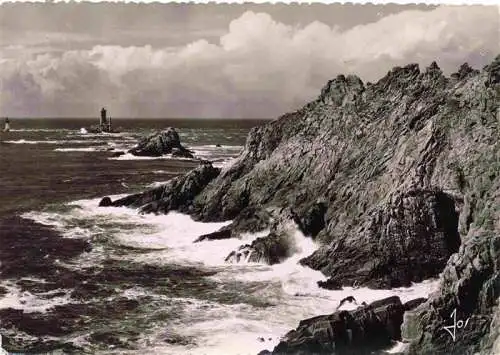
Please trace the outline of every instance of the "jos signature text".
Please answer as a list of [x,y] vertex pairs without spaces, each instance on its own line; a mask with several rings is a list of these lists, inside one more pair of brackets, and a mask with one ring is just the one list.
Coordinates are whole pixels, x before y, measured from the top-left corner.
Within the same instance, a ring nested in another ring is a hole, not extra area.
[[470,319],[470,317],[465,320],[465,322],[461,319],[457,321],[456,310],[455,308],[454,310],[449,317],[453,319],[453,323],[454,324],[443,327],[443,329],[447,331],[451,336],[454,342],[456,341],[456,333],[457,329],[459,329],[466,328]]

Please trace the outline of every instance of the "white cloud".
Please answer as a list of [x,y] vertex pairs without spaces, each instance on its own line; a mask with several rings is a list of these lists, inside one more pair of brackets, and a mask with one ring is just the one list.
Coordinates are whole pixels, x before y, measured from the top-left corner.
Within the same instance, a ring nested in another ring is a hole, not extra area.
[[50,115],[79,116],[95,115],[99,106],[106,105],[114,116],[253,117],[272,117],[297,108],[317,95],[325,82],[340,73],[357,73],[365,80],[376,80],[393,66],[416,62],[426,66],[435,59],[446,72],[454,71],[464,60],[475,66],[482,66],[499,53],[499,20],[495,12],[483,7],[441,7],[429,12],[407,11],[385,17],[374,23],[358,26],[343,32],[319,22],[314,22],[304,27],[293,27],[275,21],[268,14],[247,12],[231,22],[227,33],[221,36],[219,43],[213,44],[201,39],[182,47],[157,49],[150,47],[95,46],[88,50],[68,51],[61,53],[32,54],[27,58],[25,49],[8,48],[0,61],[1,109],[3,115],[45,116]]

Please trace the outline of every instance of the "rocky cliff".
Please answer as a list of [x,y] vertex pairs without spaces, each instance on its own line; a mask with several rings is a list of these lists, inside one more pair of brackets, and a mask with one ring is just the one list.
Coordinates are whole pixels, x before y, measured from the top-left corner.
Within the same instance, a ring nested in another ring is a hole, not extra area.
[[[377,83],[363,83],[356,75],[340,76],[328,82],[317,99],[301,109],[251,131],[244,151],[234,164],[194,188],[186,202],[162,203],[162,194],[155,195],[157,200],[147,202],[146,212],[166,212],[170,209],[186,210],[199,220],[214,221],[232,219],[232,236],[247,230],[270,229],[269,240],[260,242],[256,248],[264,255],[270,250],[262,250],[267,245],[283,253],[277,258],[263,257],[277,263],[284,256],[279,221],[293,221],[304,233],[320,242],[322,247],[301,262],[331,277],[322,286],[329,288],[355,284],[378,288],[403,286],[443,273],[441,289],[411,317],[412,349],[418,353],[438,353],[450,349],[459,353],[472,353],[481,349],[488,351],[498,344],[491,326],[500,293],[498,239],[500,232],[500,119],[498,110],[500,99],[500,56],[479,72],[464,64],[450,77],[445,77],[435,62],[422,71],[414,64],[393,69]],[[452,344],[442,327],[448,325],[453,307],[459,308],[460,317],[470,317],[476,329]],[[127,205],[122,199],[115,204]]]

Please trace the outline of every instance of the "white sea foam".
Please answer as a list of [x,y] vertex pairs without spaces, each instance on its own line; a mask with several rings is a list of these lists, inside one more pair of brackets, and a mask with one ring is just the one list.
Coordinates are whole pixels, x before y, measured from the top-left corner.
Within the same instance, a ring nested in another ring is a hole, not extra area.
[[231,158],[229,159],[220,161],[216,161],[212,162],[212,165],[215,167],[220,168],[223,170],[227,169],[233,165],[236,160],[236,159]]
[[102,141],[98,140],[30,140],[21,139],[17,140],[12,140],[4,141],[4,143],[13,144],[33,144],[31,145],[38,144],[91,144],[100,143],[104,144]]
[[154,188],[159,187],[167,183],[168,181],[168,180],[166,181],[162,181],[154,182],[150,184],[147,185],[146,188]]
[[178,160],[195,161],[199,161],[196,159],[180,157],[176,157],[171,154],[168,154],[156,157],[144,156],[136,156],[130,153],[126,153],[118,157],[111,157],[107,159],[112,160]]
[[173,174],[177,175],[179,173],[175,171],[161,170],[156,170],[151,172],[154,174],[170,174],[175,175]]
[[398,354],[405,353],[406,349],[408,348],[408,344],[403,342],[399,342],[399,341],[395,343],[394,346],[385,351],[385,353],[392,354]]
[[23,129],[10,129],[10,132],[65,132],[70,131],[67,129],[49,129],[43,128],[45,129],[39,128],[27,128]]
[[95,152],[107,150],[100,147],[81,147],[79,148],[55,148],[54,151],[65,152]]
[[[70,294],[71,290],[64,290],[60,289],[44,292],[34,294],[27,291],[23,291],[11,281],[6,281],[1,284],[1,286],[8,290],[4,296],[0,296],[0,308],[5,308],[22,309],[25,313],[38,312],[44,312],[53,307],[59,305],[70,303]],[[33,279],[32,281],[43,283],[43,280]]]
[[[218,240],[192,243],[198,236],[218,230],[231,222],[202,223],[192,220],[189,216],[174,212],[164,215],[141,215],[135,210],[122,207],[98,207],[99,199],[75,201],[70,205],[74,208],[66,214],[34,213],[29,217],[67,232],[67,236],[87,238],[111,237],[118,243],[138,248],[157,249],[148,252],[123,256],[123,259],[142,263],[195,265],[218,272],[209,278],[219,286],[219,292],[225,291],[243,301],[239,304],[218,303],[216,293],[212,300],[186,300],[179,308],[184,310],[172,326],[179,335],[195,339],[196,345],[153,345],[163,344],[162,335],[166,330],[162,327],[142,341],[144,352],[164,354],[254,354],[264,349],[272,349],[286,332],[297,327],[300,320],[322,314],[330,314],[337,310],[341,299],[352,295],[358,304],[346,304],[340,309],[354,309],[363,302],[370,303],[376,300],[395,295],[399,296],[403,302],[420,297],[426,297],[438,287],[438,281],[430,280],[404,288],[385,290],[346,287],[337,291],[326,290],[318,287],[317,281],[326,279],[321,273],[300,265],[299,260],[313,252],[318,247],[311,239],[303,236],[298,229],[292,229],[292,238],[297,252],[283,263],[271,266],[260,263],[227,264],[223,260],[230,252],[260,236],[266,235],[268,231],[244,235],[239,239]],[[137,287],[126,291],[126,297],[137,297],[151,292]],[[267,303],[268,306],[253,305],[249,298]]]

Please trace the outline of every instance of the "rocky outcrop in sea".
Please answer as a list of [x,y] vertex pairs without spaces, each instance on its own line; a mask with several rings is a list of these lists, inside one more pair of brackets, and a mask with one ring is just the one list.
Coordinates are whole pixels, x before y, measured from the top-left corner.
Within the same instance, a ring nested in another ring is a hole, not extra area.
[[165,130],[156,132],[140,140],[136,147],[135,147],[128,152],[136,156],[147,156],[156,157],[168,154],[170,154],[174,157],[193,158],[193,154],[181,144],[179,136],[177,132],[174,128],[170,127]]
[[[241,248],[227,261],[234,261],[254,255],[269,263],[280,262],[290,254],[286,226],[293,222],[303,233],[321,244],[318,250],[300,262],[304,265],[322,271],[329,279],[320,285],[328,289],[352,285],[380,288],[400,287],[441,275],[440,289],[414,310],[399,310],[393,328],[403,327],[402,335],[395,329],[382,337],[383,344],[372,345],[373,332],[382,331],[380,327],[368,326],[368,333],[356,338],[356,347],[374,349],[395,340],[407,341],[407,352],[418,354],[463,353],[494,353],[500,342],[497,329],[500,288],[500,115],[500,55],[480,71],[465,64],[447,78],[435,62],[422,70],[415,64],[394,68],[376,83],[364,83],[354,75],[340,75],[326,84],[318,98],[297,111],[250,131],[243,154],[229,167],[206,175],[199,171],[210,167],[204,166],[159,189],[146,192],[142,195],[109,202],[113,205],[140,207],[144,212],[165,213],[173,209],[191,214],[193,218],[204,221],[234,220],[229,227],[231,238],[243,232],[269,230],[269,235]],[[309,321],[305,321],[274,350],[273,354],[300,354],[305,351],[301,344],[313,344],[318,353],[343,353],[338,347],[331,349],[332,334],[325,331],[312,332]],[[458,329],[455,341],[443,328],[453,320],[450,316],[456,310],[457,319],[469,319],[468,327]],[[376,314],[359,316],[356,310],[348,319],[373,319],[376,325],[382,319]],[[337,313],[324,318],[345,323]],[[199,174],[205,178],[193,178]]]

